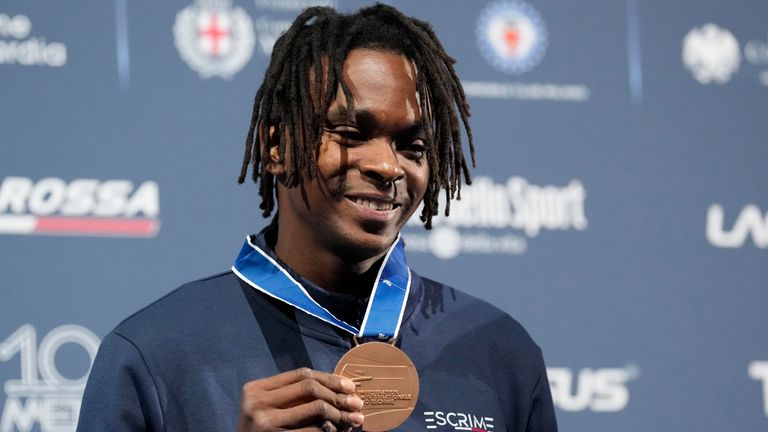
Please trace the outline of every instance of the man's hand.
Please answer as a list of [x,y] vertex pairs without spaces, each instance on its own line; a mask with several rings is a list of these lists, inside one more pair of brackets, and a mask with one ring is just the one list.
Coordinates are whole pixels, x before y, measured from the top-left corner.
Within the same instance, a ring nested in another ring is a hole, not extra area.
[[353,381],[335,375],[306,368],[301,368],[291,371],[246,383],[243,387],[241,398],[238,432],[262,432],[290,430],[331,432],[348,430],[362,425],[363,415],[360,411],[364,402],[354,394],[355,386]]

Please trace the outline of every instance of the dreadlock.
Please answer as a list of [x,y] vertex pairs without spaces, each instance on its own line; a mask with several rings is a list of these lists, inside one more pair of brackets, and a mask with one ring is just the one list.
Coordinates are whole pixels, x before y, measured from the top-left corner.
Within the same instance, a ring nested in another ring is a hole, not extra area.
[[285,185],[290,188],[299,185],[306,176],[313,178],[316,174],[317,147],[321,141],[325,116],[340,87],[344,95],[350,116],[355,112],[351,92],[343,78],[343,64],[350,51],[359,47],[391,51],[407,57],[418,71],[416,82],[420,103],[422,127],[426,132],[427,162],[429,166],[429,179],[424,198],[421,219],[427,229],[431,228],[432,217],[438,214],[438,196],[441,190],[445,191],[445,215],[449,215],[451,198],[460,199],[462,174],[466,185],[472,182],[462,146],[460,118],[467,136],[472,164],[476,164],[471,130],[469,124],[469,107],[462,87],[453,66],[456,61],[447,54],[428,23],[404,15],[391,6],[378,4],[349,15],[340,14],[328,7],[311,7],[302,12],[283,35],[276,41],[264,80],[256,94],[238,182],[243,184],[251,164],[253,180],[260,184],[261,208],[265,217],[270,215],[275,205],[275,177],[268,172],[270,127],[277,134],[279,155],[284,160],[288,151],[291,163],[286,174]]

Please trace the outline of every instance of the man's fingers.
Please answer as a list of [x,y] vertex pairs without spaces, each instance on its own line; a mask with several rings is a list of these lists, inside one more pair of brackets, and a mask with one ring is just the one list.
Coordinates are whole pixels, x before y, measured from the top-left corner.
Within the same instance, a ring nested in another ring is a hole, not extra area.
[[[320,381],[327,387],[335,391],[345,393],[347,394],[355,392],[356,387],[355,383],[352,380],[344,378],[340,376],[328,373],[320,372],[321,375],[316,378]],[[322,382],[323,379],[327,382]]]
[[359,397],[353,394],[340,393],[332,388],[345,388],[343,383],[344,379],[324,373],[315,373],[300,381],[272,390],[264,390],[264,380],[248,382],[244,387],[242,399],[253,409],[268,408],[287,408],[320,399],[332,404],[336,408],[349,411],[357,411],[362,407],[363,403]]
[[285,387],[271,391],[262,393],[261,397],[265,399],[264,404],[277,408],[287,408],[316,400],[324,400],[336,408],[341,410],[352,411],[357,411],[362,408],[363,402],[358,396],[341,393],[337,393],[314,379],[305,379],[305,380],[291,384]]
[[[292,432],[321,432],[323,431],[322,426],[310,426],[312,427],[307,427],[293,430]],[[346,427],[342,428],[336,428],[337,432],[350,432],[352,431],[352,427]]]
[[264,390],[274,390],[312,377],[314,370],[307,368],[300,368],[294,370],[282,373],[266,378],[249,382]]
[[322,432],[337,432],[337,428],[336,427],[333,423],[328,420],[325,420],[325,421],[321,427]]
[[342,377],[306,368],[302,368],[263,379],[251,381],[244,385],[241,400],[241,425],[238,430],[244,431],[297,429],[304,428],[317,431],[346,432],[352,427],[362,426],[363,416],[359,411],[363,405],[363,401],[354,392],[355,387],[354,382]]
[[296,428],[305,427],[309,425],[324,425],[325,421],[329,421],[334,425],[358,427],[362,425],[363,419],[363,415],[359,412],[350,412],[338,409],[329,403],[323,400],[316,400],[289,409],[279,410],[275,414],[276,424],[286,425],[290,428]]
[[287,386],[291,384],[309,379],[315,380],[332,390],[336,392],[350,394],[354,392],[355,388],[355,384],[350,380],[335,375],[306,368],[300,368],[298,369],[286,372],[267,378],[249,382],[265,390],[275,390]]

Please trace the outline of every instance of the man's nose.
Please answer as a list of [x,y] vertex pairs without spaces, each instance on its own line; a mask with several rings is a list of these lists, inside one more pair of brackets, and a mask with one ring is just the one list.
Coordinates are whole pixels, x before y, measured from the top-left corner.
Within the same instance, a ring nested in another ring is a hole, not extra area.
[[360,165],[360,169],[363,174],[384,184],[396,182],[405,176],[405,172],[401,166],[398,157],[394,144],[390,139],[379,138],[370,140],[364,147],[364,153]]

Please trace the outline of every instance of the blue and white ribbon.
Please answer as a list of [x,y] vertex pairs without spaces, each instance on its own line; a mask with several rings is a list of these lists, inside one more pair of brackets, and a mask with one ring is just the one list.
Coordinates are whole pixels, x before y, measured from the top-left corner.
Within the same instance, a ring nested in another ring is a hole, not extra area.
[[372,290],[365,315],[360,329],[353,326],[339,319],[312,299],[304,287],[270,256],[247,238],[232,268],[233,272],[242,280],[263,293],[286,303],[308,314],[359,337],[376,337],[380,339],[390,339],[398,335],[411,285],[411,275],[405,254],[403,241],[399,235],[388,251],[380,268]]

